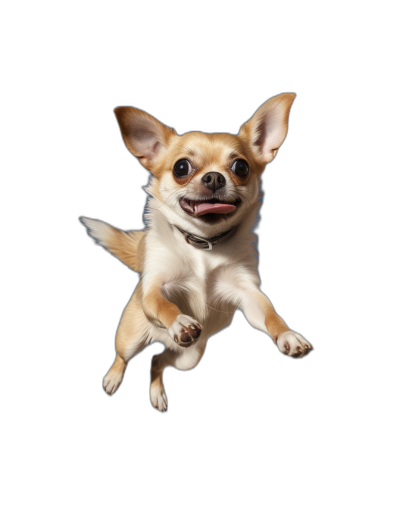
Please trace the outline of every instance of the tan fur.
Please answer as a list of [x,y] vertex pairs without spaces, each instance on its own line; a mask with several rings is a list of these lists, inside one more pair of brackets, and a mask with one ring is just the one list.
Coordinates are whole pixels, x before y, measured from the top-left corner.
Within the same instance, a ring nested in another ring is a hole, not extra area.
[[116,351],[118,356],[127,361],[145,347],[149,339],[146,331],[148,328],[148,320],[143,310],[142,301],[142,282],[139,282],[129,302],[125,308],[120,321],[116,336]]
[[162,294],[159,283],[156,279],[142,299],[143,311],[149,319],[156,322],[164,328],[170,328],[176,319],[182,312],[176,305],[166,299]]
[[143,270],[144,265],[145,249],[146,231],[122,231],[102,221],[81,217],[80,220],[87,228],[89,235],[93,237],[95,241],[106,249],[133,270],[139,272]]
[[[240,182],[238,178],[230,169],[230,167],[226,160],[221,161],[221,154],[227,152],[236,154],[236,158],[243,158],[249,161],[251,171],[248,178],[257,178],[264,167],[252,150],[242,134],[242,137],[226,133],[217,133],[209,134],[201,132],[191,132],[178,136],[170,137],[169,149],[161,154],[159,158],[155,161],[151,172],[157,177],[161,178],[166,167],[172,167],[175,161],[187,157],[189,153],[194,153],[191,156],[196,169],[195,173],[191,175],[189,179],[174,179],[179,186],[185,186],[196,174],[214,170],[217,167],[223,167],[236,182]],[[206,159],[207,163],[203,164]]]
[[276,312],[273,306],[270,301],[261,291],[255,291],[251,294],[261,307],[263,312],[265,316],[265,325],[269,334],[276,344],[278,336],[282,333],[290,330],[284,321]]
[[[289,93],[272,98],[263,104],[237,134],[192,132],[180,135],[143,111],[129,107],[118,107],[115,111],[126,146],[153,175],[146,191],[150,194],[147,230],[125,232],[98,220],[81,218],[89,233],[96,241],[129,267],[141,274],[141,279],[122,315],[116,337],[116,360],[102,382],[108,394],[113,394],[121,383],[128,361],[153,340],[165,343],[165,351],[152,359],[150,395],[152,405],[161,412],[167,410],[167,399],[162,378],[165,367],[172,366],[185,371],[197,365],[203,354],[209,337],[229,325],[236,308],[241,308],[251,325],[268,333],[281,351],[293,357],[303,357],[313,348],[302,336],[291,330],[277,313],[269,299],[261,291],[254,246],[256,241],[252,231],[260,204],[260,177],[266,164],[273,159],[286,136],[289,112],[295,96]],[[231,236],[210,251],[189,246],[179,228],[209,240],[231,228]],[[230,211],[222,215],[220,210],[209,219],[200,212],[188,210],[183,202],[204,202],[208,213],[212,200],[230,204]],[[210,171],[222,178],[223,194],[214,196],[205,183]],[[190,171],[181,177],[173,172],[174,165],[182,159],[189,162]],[[239,158],[247,164],[249,173],[238,175],[234,165]]]
[[126,369],[127,363],[121,356],[117,355],[115,360],[112,366],[107,374],[104,378],[103,383],[104,389],[110,394],[115,393],[123,379],[124,374]]
[[146,231],[131,231],[125,232],[112,227],[112,234],[107,243],[107,247],[110,252],[134,271],[139,272],[143,271],[145,247],[145,241]]

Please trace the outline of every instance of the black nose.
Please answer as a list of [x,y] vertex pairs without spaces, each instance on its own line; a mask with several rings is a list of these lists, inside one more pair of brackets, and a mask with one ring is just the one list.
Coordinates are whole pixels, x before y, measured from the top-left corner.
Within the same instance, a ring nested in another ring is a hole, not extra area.
[[221,174],[217,172],[209,172],[202,177],[202,181],[206,187],[211,189],[214,191],[224,186],[226,183],[225,177]]

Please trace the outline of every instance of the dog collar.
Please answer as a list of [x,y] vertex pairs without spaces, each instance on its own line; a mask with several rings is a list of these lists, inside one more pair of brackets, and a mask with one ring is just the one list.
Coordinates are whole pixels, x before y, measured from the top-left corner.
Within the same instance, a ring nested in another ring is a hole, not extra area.
[[184,236],[187,243],[198,249],[211,250],[213,247],[224,239],[232,232],[233,228],[210,239],[194,235],[184,230],[179,227],[174,225]]

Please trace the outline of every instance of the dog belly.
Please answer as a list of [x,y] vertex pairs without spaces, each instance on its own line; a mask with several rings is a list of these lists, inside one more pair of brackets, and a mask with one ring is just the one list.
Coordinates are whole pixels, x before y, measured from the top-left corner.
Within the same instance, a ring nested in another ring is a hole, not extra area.
[[202,337],[209,337],[222,330],[230,325],[233,318],[234,312],[234,308],[230,309],[226,309],[220,310],[209,309],[209,313],[204,321],[202,333],[205,335]]

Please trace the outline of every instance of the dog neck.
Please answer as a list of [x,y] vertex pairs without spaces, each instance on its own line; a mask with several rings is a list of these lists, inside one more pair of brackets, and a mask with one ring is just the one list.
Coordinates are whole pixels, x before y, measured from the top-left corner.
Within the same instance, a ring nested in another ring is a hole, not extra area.
[[230,237],[234,231],[235,227],[229,229],[229,230],[211,238],[206,238],[198,236],[188,232],[176,225],[174,225],[184,236],[186,242],[196,248],[201,249],[208,250],[212,250],[214,246]]

